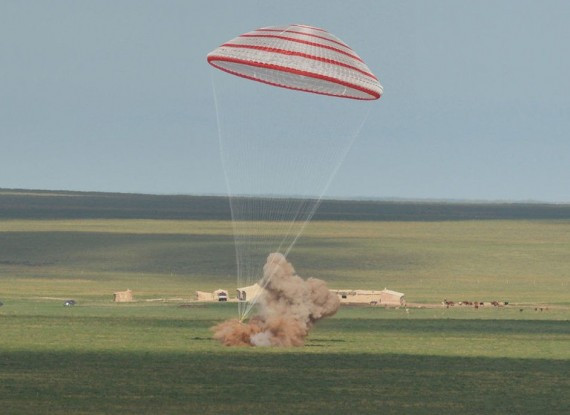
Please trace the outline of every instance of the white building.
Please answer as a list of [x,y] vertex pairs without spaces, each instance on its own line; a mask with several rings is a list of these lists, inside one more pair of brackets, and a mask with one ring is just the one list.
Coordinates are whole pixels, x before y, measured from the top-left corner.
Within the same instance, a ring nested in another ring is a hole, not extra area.
[[360,304],[383,305],[396,305],[401,306],[405,305],[405,298],[404,294],[391,290],[385,289],[380,291],[374,290],[353,290],[349,289],[339,290],[330,290],[339,296],[341,303],[348,304]]
[[253,285],[237,289],[237,297],[238,301],[250,301],[260,294],[263,290],[263,289],[259,284],[255,283]]
[[224,289],[218,289],[213,292],[195,291],[195,297],[196,301],[205,301],[212,302],[212,301],[216,302],[227,301],[229,300],[228,291]]

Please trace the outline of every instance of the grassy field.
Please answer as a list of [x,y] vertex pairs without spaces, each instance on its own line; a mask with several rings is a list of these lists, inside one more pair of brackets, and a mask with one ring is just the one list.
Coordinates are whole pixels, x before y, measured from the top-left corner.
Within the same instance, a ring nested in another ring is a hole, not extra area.
[[[34,208],[20,192],[16,192],[24,211],[35,215],[13,215],[0,205],[0,338],[0,414],[241,414],[355,414],[377,412],[389,414],[432,414],[450,410],[465,414],[545,414],[570,412],[570,219],[535,218],[492,220],[403,220],[398,221],[322,220],[311,223],[289,257],[300,275],[324,278],[332,288],[394,289],[406,293],[407,302],[430,305],[443,299],[511,302],[505,308],[417,308],[343,307],[335,317],[319,322],[302,349],[226,348],[211,340],[210,326],[238,314],[236,304],[188,304],[195,290],[234,289],[236,284],[233,239],[229,221],[200,219],[146,219],[126,208],[127,218],[106,218],[105,213],[116,208],[100,202],[104,197],[92,194],[89,206],[90,217],[81,219],[38,205]],[[129,304],[113,304],[112,292],[130,287],[139,301]],[[76,307],[63,307],[63,299],[77,299]]]
[[235,315],[235,304],[217,304],[188,307],[167,303],[142,303],[115,305],[87,301],[73,308],[63,308],[59,302],[21,300],[5,305],[0,312],[3,333],[0,339],[0,407],[8,414],[81,414],[102,413],[157,414],[272,413],[335,414],[380,412],[390,414],[430,414],[450,410],[468,414],[483,413],[549,414],[566,412],[570,408],[569,353],[570,330],[565,312],[525,314],[513,309],[471,311],[462,309],[388,309],[368,307],[343,307],[336,317],[318,323],[305,347],[293,349],[237,349],[224,347],[211,340],[209,328],[218,321]]
[[[439,303],[443,299],[488,301],[499,300],[528,304],[570,305],[570,221],[512,221],[387,222],[319,221],[309,225],[290,257],[300,275],[324,278],[332,288],[363,289],[382,289],[386,287],[406,293],[409,303]],[[111,298],[113,291],[131,288],[140,298],[191,297],[196,289],[211,290],[219,288],[235,289],[235,257],[230,223],[223,221],[92,220],[0,220],[0,292],[3,298],[52,297]]]

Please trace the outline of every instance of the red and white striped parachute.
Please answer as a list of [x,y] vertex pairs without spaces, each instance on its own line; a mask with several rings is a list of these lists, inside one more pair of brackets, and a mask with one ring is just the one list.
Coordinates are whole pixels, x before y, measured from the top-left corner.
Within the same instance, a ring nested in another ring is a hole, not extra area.
[[207,55],[207,60],[212,66],[237,76],[280,87],[320,94],[362,100],[373,100],[381,97],[383,89],[378,80],[359,56],[347,45],[339,39],[325,30],[310,26],[293,24],[289,26],[279,26],[265,27],[242,35],[222,45]]

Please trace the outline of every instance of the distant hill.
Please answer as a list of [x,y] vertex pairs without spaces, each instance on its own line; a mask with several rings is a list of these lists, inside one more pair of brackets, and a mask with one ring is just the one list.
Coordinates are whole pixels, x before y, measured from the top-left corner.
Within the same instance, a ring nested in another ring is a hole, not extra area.
[[[230,220],[231,214],[227,197],[214,196],[164,195],[62,191],[52,191],[0,189],[0,219],[176,219],[199,220]],[[531,203],[482,203],[448,202],[371,201],[363,200],[328,200],[323,200],[313,220],[397,221],[495,220],[524,219],[548,219],[553,220],[570,219],[570,205]]]

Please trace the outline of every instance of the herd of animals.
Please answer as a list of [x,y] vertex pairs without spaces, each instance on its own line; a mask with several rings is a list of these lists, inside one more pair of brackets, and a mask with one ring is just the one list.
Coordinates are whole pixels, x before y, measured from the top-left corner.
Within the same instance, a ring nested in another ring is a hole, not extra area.
[[[495,307],[503,307],[509,305],[509,301],[492,301],[487,303],[483,302],[473,301],[459,301],[457,302],[445,299],[442,301],[442,305],[447,308],[455,306],[471,306],[477,309],[484,306],[489,305]],[[548,307],[535,307],[533,311],[541,311],[548,310]],[[519,308],[519,312],[524,312],[524,308]]]

